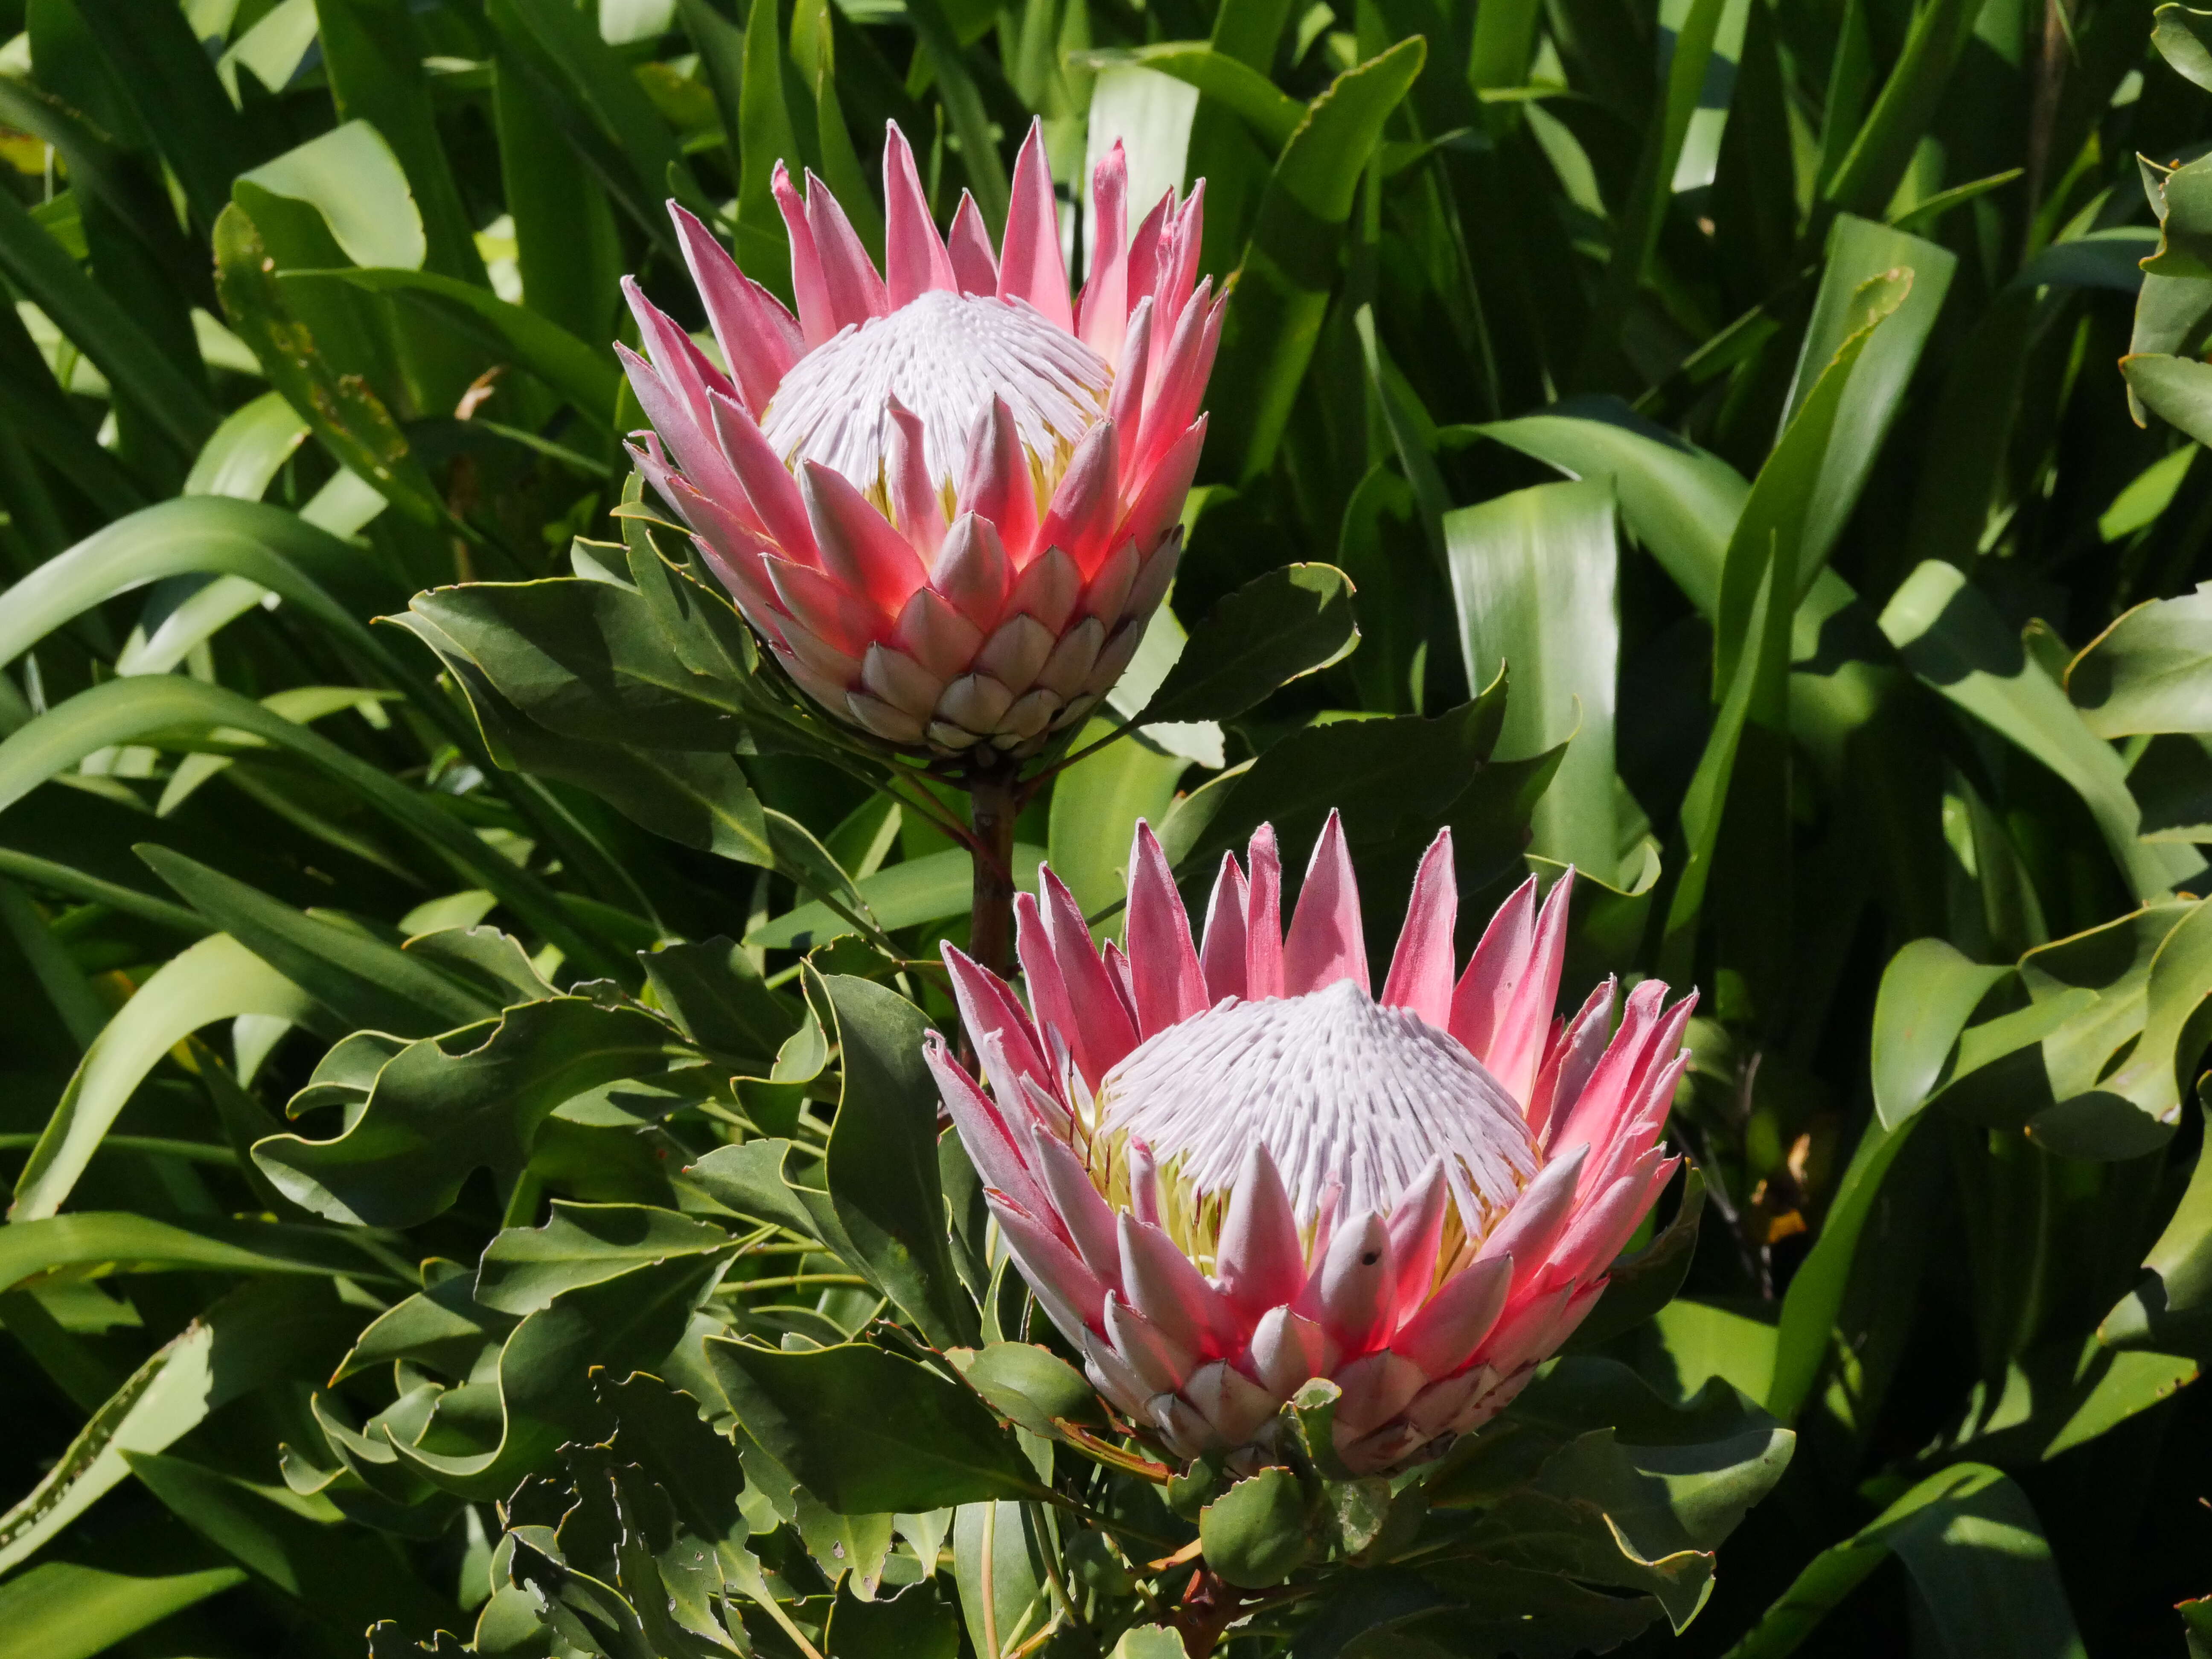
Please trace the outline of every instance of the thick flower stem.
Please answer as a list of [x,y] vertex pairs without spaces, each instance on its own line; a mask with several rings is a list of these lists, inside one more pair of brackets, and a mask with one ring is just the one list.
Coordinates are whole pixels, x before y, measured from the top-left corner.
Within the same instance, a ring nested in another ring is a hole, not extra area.
[[1008,763],[976,769],[968,776],[974,836],[970,956],[988,970],[1002,977],[1010,975],[1012,963],[1013,878],[1012,855],[1015,821],[1018,812],[1014,765]]
[[1194,1574],[1173,1618],[1172,1627],[1178,1632],[1191,1659],[1208,1659],[1249,1599],[1201,1563]]

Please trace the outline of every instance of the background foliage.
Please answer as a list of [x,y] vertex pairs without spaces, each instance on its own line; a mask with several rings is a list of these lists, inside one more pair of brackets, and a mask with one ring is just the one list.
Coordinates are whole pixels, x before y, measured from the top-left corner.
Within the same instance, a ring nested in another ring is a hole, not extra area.
[[[1019,826],[1023,877],[1047,853],[1090,909],[1109,909],[1135,817],[1152,818],[1192,881],[1262,817],[1298,847],[1340,803],[1381,931],[1427,836],[1450,822],[1470,902],[1571,860],[1583,870],[1571,978],[1657,971],[1707,994],[1674,1135],[1703,1165],[1706,1207],[1679,1300],[1593,1339],[1520,1417],[1538,1445],[1643,1420],[1641,1444],[1795,1428],[1797,1454],[1706,1591],[1714,1533],[1680,1532],[1692,1577],[1622,1578],[1566,1520],[1504,1609],[1463,1585],[1387,1579],[1299,1626],[1297,1653],[1497,1651],[1539,1601],[1562,1649],[1634,1635],[1688,1652],[2178,1653],[2212,1568],[2202,1361],[2212,1340],[2212,1183],[2194,1097],[2212,969],[2201,843],[2212,838],[2212,477],[2195,459],[2212,431],[2209,36],[2186,15],[2130,0],[0,0],[0,550],[13,584],[0,605],[0,1135],[16,1185],[1,1245],[0,1655],[297,1654],[405,1651],[441,1627],[484,1651],[945,1653],[1019,1645],[1056,1609],[1132,1606],[1131,1562],[1049,1508],[1051,1375],[920,1388],[893,1347],[838,1346],[880,1312],[939,1348],[1024,1334],[1020,1291],[977,1259],[958,1158],[937,1179],[910,1039],[950,1008],[927,958],[963,928],[969,870],[920,787],[761,724],[744,637],[631,514],[617,434],[641,423],[614,371],[623,272],[696,325],[662,199],[702,212],[771,287],[787,280],[769,169],[802,160],[836,189],[866,240],[884,119],[913,133],[941,222],[964,186],[998,223],[1013,143],[1042,116],[1078,250],[1085,162],[1124,137],[1140,196],[1204,175],[1208,271],[1237,280],[1176,614],[1293,644],[1239,683],[1171,681],[1143,732],[1062,772]],[[973,1463],[955,1515],[896,1457],[780,1470],[763,1425],[827,1397],[850,1425],[906,1396]],[[1179,641],[1165,625],[1116,700],[1141,714]],[[757,1430],[745,1468],[674,1388]],[[844,1354],[779,1394],[777,1365],[823,1344]]]

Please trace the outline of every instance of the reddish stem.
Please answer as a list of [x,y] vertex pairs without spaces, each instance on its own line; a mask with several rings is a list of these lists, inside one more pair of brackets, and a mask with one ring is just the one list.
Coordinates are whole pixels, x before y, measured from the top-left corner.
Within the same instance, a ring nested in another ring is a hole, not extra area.
[[1251,1599],[1201,1564],[1192,1576],[1171,1622],[1191,1659],[1208,1659],[1229,1627],[1241,1614]]
[[969,953],[983,968],[1004,978],[1010,975],[1012,958],[1013,838],[1018,808],[1013,767],[1003,765],[972,773],[968,779],[975,846],[972,850],[974,872]]
[[[973,882],[969,953],[981,967],[1002,978],[1010,977],[1012,961],[1013,841],[1015,823],[1019,810],[1015,766],[1003,763],[977,767],[965,780],[970,799]],[[972,1071],[975,1059],[971,1037],[963,1028],[960,1044],[961,1057]]]

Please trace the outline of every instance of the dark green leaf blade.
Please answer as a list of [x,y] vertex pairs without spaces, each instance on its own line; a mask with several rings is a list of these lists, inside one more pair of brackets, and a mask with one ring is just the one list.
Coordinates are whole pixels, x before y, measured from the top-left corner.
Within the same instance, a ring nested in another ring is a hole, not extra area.
[[920,1008],[884,987],[851,975],[819,975],[807,968],[808,991],[842,1052],[842,1093],[824,1164],[831,1200],[856,1253],[848,1260],[874,1279],[939,1348],[974,1340],[977,1328],[975,1306],[957,1277],[947,1243],[934,1141],[939,1093],[923,1059],[922,1043],[930,1024]]
[[1036,1477],[1014,1441],[974,1393],[913,1361],[863,1343],[785,1353],[740,1340],[709,1339],[707,1352],[745,1428],[766,1450],[834,1510],[846,1514],[924,1511],[951,1504],[1041,1496]]
[[1352,584],[1341,571],[1326,564],[1294,564],[1256,578],[1220,600],[1192,632],[1180,655],[1138,718],[1139,724],[1230,720],[1257,704],[1281,686],[1340,660],[1356,647],[1358,633],[1352,606]]
[[635,1007],[603,1007],[580,997],[563,997],[522,1004],[492,1019],[410,1043],[383,1065],[365,1103],[342,1133],[327,1140],[284,1133],[255,1144],[254,1160],[286,1195],[318,1213],[344,1223],[406,1226],[425,1221],[451,1204],[471,1170],[486,1166],[509,1184],[527,1162],[538,1127],[564,1102],[613,1081],[659,1077],[696,1060],[670,1029]]

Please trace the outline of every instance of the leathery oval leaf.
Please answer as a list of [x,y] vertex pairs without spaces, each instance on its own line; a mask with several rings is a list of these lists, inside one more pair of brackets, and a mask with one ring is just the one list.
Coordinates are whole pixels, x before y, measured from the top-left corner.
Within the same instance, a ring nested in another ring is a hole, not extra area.
[[1306,1498],[1297,1476],[1288,1468],[1272,1466],[1238,1483],[1200,1512],[1200,1533],[1206,1563],[1226,1581],[1243,1589],[1262,1589],[1285,1581],[1311,1553]]
[[1103,1422],[1096,1394],[1080,1372],[1046,1348],[1029,1342],[994,1342],[979,1350],[953,1349],[946,1355],[963,1378],[999,1414],[1037,1435],[1054,1434],[1056,1419],[1085,1424]]
[[1256,578],[1221,599],[1196,627],[1140,717],[1144,723],[1228,720],[1246,711],[1287,683],[1341,660],[1358,642],[1349,578],[1331,565],[1290,564]]
[[918,1513],[951,1504],[1043,1495],[1012,1432],[1003,1428],[980,1399],[954,1381],[913,1360],[867,1344],[848,1343],[808,1351],[783,1352],[738,1339],[709,1338],[705,1346],[714,1368],[748,1433],[827,1505],[842,1514]]

